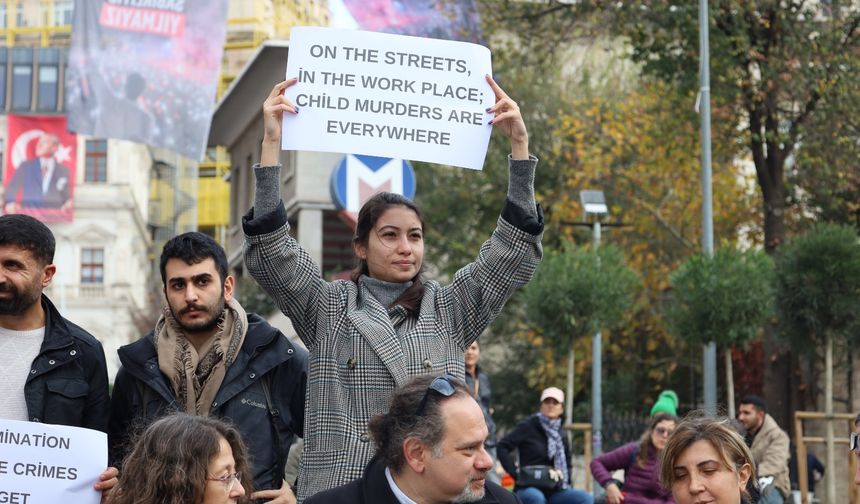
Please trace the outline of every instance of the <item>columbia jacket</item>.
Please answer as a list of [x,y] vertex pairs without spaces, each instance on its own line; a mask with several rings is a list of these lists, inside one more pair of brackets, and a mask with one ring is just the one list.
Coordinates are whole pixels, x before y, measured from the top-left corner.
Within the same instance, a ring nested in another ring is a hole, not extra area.
[[[284,475],[284,464],[294,437],[303,435],[307,360],[307,352],[291,343],[285,336],[256,314],[248,314],[249,327],[241,350],[234,363],[228,369],[208,415],[230,421],[241,433],[250,453],[255,490],[280,488]],[[145,337],[118,350],[122,366],[117,375],[113,390],[109,438],[112,465],[118,465],[129,450],[128,441],[137,429],[144,428],[155,419],[174,411],[182,411],[182,406],[177,403],[172,386],[160,371],[152,331]]]

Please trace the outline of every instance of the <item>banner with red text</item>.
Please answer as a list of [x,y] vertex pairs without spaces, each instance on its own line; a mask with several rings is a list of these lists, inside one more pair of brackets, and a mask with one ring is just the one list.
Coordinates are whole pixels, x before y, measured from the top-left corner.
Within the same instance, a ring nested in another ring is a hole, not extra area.
[[67,96],[66,107],[70,130],[100,138],[118,138],[170,149],[195,160],[201,159],[205,150],[215,99],[227,23],[228,0],[78,0],[75,4],[71,52],[66,84]]
[[7,119],[8,127],[8,149],[4,177],[4,213],[25,213],[46,222],[67,222],[72,220],[77,156],[76,152],[77,136],[67,131],[65,116],[26,116],[8,115]]

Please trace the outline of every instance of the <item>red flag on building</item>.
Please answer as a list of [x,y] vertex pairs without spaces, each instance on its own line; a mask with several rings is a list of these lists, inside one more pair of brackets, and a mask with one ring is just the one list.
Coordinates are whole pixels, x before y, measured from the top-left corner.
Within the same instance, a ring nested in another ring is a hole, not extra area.
[[71,221],[73,214],[73,197],[75,185],[77,136],[67,131],[66,117],[61,116],[26,116],[8,115],[8,149],[4,180],[4,213],[23,213],[47,222]]

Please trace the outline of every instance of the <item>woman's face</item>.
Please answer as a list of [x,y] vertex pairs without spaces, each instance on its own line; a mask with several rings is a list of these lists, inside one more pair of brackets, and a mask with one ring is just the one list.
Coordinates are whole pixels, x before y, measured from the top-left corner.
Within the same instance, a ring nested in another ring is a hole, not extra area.
[[415,211],[403,206],[394,206],[383,212],[370,232],[366,244],[355,244],[355,251],[358,257],[366,261],[370,278],[399,283],[411,280],[418,274],[422,265],[424,248],[422,224]]
[[210,460],[206,484],[202,504],[235,504],[239,498],[245,495],[245,490],[236,475],[235,463],[231,445],[222,437],[219,442],[219,453]]
[[739,504],[742,491],[746,485],[751,473],[751,468],[749,464],[744,464],[737,473],[723,464],[716,449],[708,440],[698,440],[682,451],[673,464],[673,468],[675,481],[672,485],[672,491],[676,504]]
[[665,447],[669,438],[675,427],[675,421],[671,420],[664,420],[657,423],[651,433],[651,441],[653,445],[658,451],[662,451]]
[[562,414],[563,410],[563,404],[553,398],[547,398],[541,402],[540,410],[543,415],[552,420],[559,418]]
[[465,350],[464,357],[465,366],[468,368],[476,367],[480,357],[480,351],[479,344],[476,340]]

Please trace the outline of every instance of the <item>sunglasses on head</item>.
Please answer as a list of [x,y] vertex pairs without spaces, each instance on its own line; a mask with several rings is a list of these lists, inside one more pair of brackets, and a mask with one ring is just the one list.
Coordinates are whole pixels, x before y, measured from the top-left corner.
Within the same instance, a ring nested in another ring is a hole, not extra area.
[[445,397],[451,397],[455,391],[454,383],[455,377],[449,373],[445,373],[432,381],[425,392],[414,416],[423,416],[429,396],[430,392],[433,391]]

